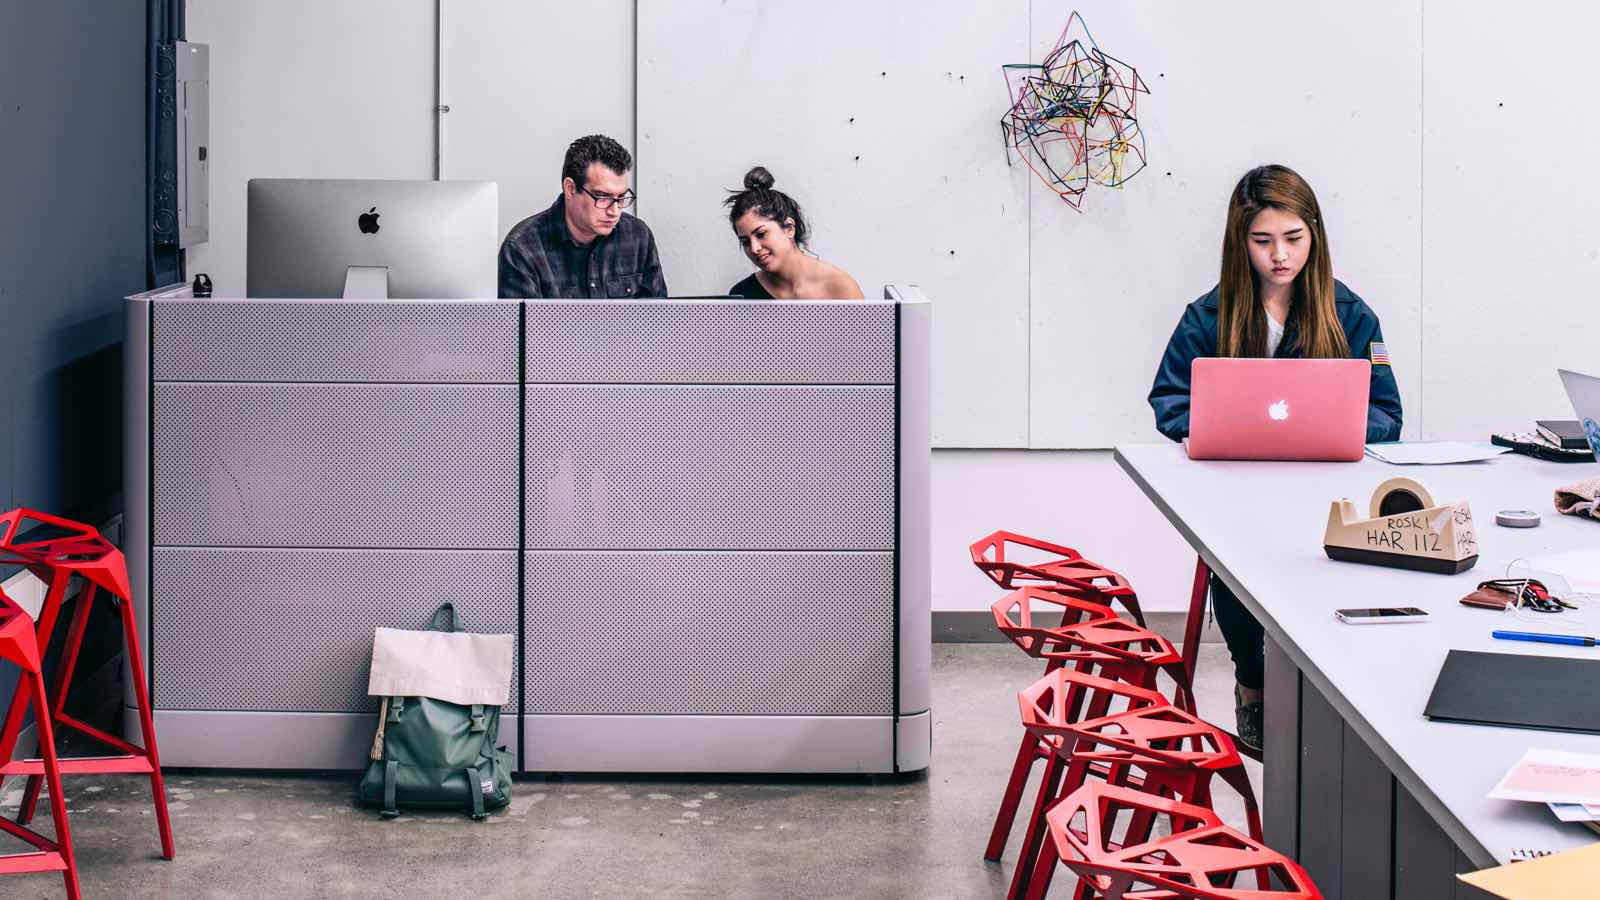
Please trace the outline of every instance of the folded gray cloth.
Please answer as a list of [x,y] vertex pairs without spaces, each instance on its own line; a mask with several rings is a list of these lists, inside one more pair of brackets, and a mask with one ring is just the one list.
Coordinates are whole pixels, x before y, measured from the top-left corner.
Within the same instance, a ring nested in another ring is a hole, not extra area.
[[1556,490],[1554,500],[1555,506],[1559,512],[1572,515],[1585,516],[1600,520],[1600,476],[1576,483]]

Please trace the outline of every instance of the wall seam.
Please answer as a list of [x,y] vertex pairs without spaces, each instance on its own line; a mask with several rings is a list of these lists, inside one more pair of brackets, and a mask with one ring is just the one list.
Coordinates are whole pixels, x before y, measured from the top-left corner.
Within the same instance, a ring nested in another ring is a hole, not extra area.
[[1419,355],[1416,367],[1419,379],[1418,388],[1417,433],[1420,439],[1425,439],[1426,386],[1426,275],[1426,148],[1427,140],[1426,119],[1426,0],[1419,0],[1419,152],[1418,160],[1419,200],[1418,224],[1419,310]]
[[[1025,179],[1027,247],[1026,260],[1027,269],[1026,312],[1025,326],[1027,334],[1025,364],[1025,439],[1024,446],[1029,449],[1035,449],[1032,438],[1033,411],[1032,406],[1033,395],[1032,390],[1033,327],[1032,312],[1032,258],[1033,236],[1032,201],[1034,193],[1031,179]],[[1028,0],[1026,29],[1025,60],[1031,60],[1034,10],[1032,0]]]
[[445,102],[445,0],[435,0],[435,46],[434,109],[433,113],[434,131],[434,181],[443,181],[445,174],[445,116],[447,109]]
[[[640,0],[633,0],[632,33],[633,43],[632,54],[634,69],[634,80],[632,92],[632,120],[634,160],[633,184],[637,196],[640,185],[640,161],[643,137],[639,127],[639,79],[640,75],[639,40]],[[639,214],[636,208],[635,215]]]

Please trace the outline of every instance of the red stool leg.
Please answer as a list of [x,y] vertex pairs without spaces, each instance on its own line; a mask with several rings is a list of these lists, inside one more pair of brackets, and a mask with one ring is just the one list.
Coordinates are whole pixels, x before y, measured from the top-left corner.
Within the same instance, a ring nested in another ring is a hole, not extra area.
[[1208,594],[1210,570],[1203,559],[1197,556],[1197,560],[1183,642],[1181,653],[1185,674],[1189,683],[1192,684],[1197,661],[1201,635],[1204,624],[1206,599]]
[[65,866],[63,873],[68,900],[78,900],[81,896],[57,755],[55,751],[52,718],[46,704],[43,677],[37,672],[31,672],[35,693],[34,701],[35,717],[44,769],[43,779],[48,782],[51,811],[56,833],[55,844]]
[[1059,852],[1052,836],[1046,831],[1042,843],[1037,863],[1028,882],[1025,895],[1026,900],[1043,900],[1049,889],[1055,869],[1060,861]]
[[1030,876],[1047,830],[1046,813],[1060,796],[1060,784],[1064,769],[1059,755],[1052,753],[1046,765],[1038,794],[1019,853],[1012,881],[1007,896],[1008,900],[1020,900],[1027,890]]
[[121,613],[131,679],[138,705],[144,755],[148,757],[151,770],[150,779],[163,857],[170,860],[175,857],[175,850],[151,710],[131,602],[119,599],[115,602]]
[[[56,676],[51,716],[59,718],[64,707],[64,703],[81,647],[82,640],[97,587],[91,582],[86,582],[77,600],[78,606],[74,611]],[[43,779],[43,775],[30,775],[27,780],[24,794],[16,822],[26,825],[33,817]]]
[[984,855],[985,860],[996,862],[1000,860],[1009,837],[1026,783],[1036,760],[1049,757],[1050,751],[1041,749],[1041,743],[1033,734],[1025,731]]
[[[43,680],[33,621],[0,591],[0,657],[20,666],[21,672],[7,715],[8,724],[18,720],[17,710],[31,710],[35,717],[41,750],[42,773],[48,784],[56,835],[54,840],[0,817],[0,832],[21,839],[35,848],[35,852],[0,856],[0,875],[62,871],[68,900],[78,900],[80,892],[58,763],[54,750],[54,732]],[[9,768],[19,735],[9,725],[0,735],[0,764]]]

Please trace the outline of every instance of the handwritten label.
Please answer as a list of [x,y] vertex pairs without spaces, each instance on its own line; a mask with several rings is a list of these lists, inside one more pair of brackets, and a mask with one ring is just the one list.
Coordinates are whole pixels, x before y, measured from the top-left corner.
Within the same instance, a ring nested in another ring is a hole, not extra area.
[[[1408,513],[1384,518],[1382,527],[1369,527],[1364,536],[1369,547],[1415,554],[1446,557],[1462,557],[1475,555],[1478,549],[1469,506],[1459,504],[1429,518],[1422,512]],[[1454,542],[1445,539],[1444,532],[1446,526],[1454,524]]]

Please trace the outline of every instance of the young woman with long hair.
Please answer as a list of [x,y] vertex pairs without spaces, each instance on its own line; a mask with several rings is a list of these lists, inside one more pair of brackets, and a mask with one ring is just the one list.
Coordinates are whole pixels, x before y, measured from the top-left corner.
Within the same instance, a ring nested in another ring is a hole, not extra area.
[[[1333,275],[1328,239],[1319,203],[1307,182],[1286,166],[1266,165],[1247,171],[1233,190],[1227,211],[1219,284],[1187,306],[1162,358],[1148,399],[1154,411],[1158,431],[1179,442],[1189,434],[1190,364],[1200,357],[1365,358],[1372,361],[1366,441],[1371,442],[1398,440],[1402,419],[1401,402],[1376,313]],[[1211,582],[1212,605],[1235,665],[1238,732],[1245,744],[1261,748],[1263,630],[1248,611],[1214,575]]]

